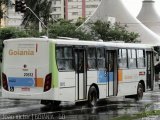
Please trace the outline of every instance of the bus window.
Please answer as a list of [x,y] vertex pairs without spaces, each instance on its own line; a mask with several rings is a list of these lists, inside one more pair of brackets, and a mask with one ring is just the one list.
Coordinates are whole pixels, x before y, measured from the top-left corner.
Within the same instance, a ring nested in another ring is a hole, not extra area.
[[96,59],[95,52],[95,48],[88,48],[88,68],[89,70],[96,69]]
[[113,52],[109,52],[108,54],[109,60],[109,64],[108,69],[109,67],[109,72],[114,72],[114,53]]
[[64,58],[68,59],[72,59],[72,48],[65,47],[64,50]]
[[61,71],[62,70],[69,71],[73,70],[73,61],[72,48],[70,47],[59,47],[56,49],[57,59],[57,65],[59,70]]
[[102,69],[105,68],[105,63],[104,50],[103,48],[97,48],[97,65],[98,69]]
[[136,50],[134,49],[128,49],[128,62],[129,68],[136,68],[137,64],[136,66]]
[[58,59],[63,58],[63,48],[57,48],[56,52],[57,54],[57,58],[60,58]]
[[127,68],[127,53],[126,49],[119,49],[118,56],[118,62],[119,68]]
[[138,68],[142,68],[145,67],[145,62],[144,59],[145,61],[144,54],[144,50],[137,50],[137,60]]

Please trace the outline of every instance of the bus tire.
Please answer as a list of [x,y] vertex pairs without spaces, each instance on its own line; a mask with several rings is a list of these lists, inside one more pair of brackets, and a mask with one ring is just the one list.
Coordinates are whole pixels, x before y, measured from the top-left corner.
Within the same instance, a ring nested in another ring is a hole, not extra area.
[[140,83],[139,83],[137,88],[137,92],[136,99],[138,101],[142,99],[143,97],[143,93],[144,89],[143,91],[143,85]]
[[88,100],[89,106],[93,107],[96,106],[98,99],[98,94],[97,89],[93,86],[92,86],[89,91],[88,96]]
[[61,101],[53,101],[52,105],[58,107],[61,103]]
[[43,105],[47,105],[46,106],[50,104],[52,102],[48,100],[41,100],[41,104]]
[[61,101],[57,101],[49,100],[41,100],[41,104],[48,106],[51,105],[52,106],[56,106],[56,107],[60,105],[61,103]]

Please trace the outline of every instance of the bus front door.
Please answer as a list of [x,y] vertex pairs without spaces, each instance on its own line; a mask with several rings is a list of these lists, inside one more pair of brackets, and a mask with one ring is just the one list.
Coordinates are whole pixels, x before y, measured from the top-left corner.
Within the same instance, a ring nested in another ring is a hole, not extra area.
[[146,55],[147,53],[147,81],[146,82],[148,91],[149,90],[153,90],[154,82],[153,68],[153,53],[149,51],[147,51]]
[[86,77],[87,79],[86,74],[86,65],[85,67],[86,63],[86,55],[85,55],[86,53],[84,49],[76,49],[75,52],[75,60],[76,76],[76,100],[82,100],[86,99],[86,94],[87,88]]
[[116,96],[117,94],[118,85],[117,74],[117,66],[116,62],[117,64],[116,59],[117,59],[116,52],[117,51],[111,50],[107,50],[106,53],[106,73],[107,89],[107,97],[112,96]]

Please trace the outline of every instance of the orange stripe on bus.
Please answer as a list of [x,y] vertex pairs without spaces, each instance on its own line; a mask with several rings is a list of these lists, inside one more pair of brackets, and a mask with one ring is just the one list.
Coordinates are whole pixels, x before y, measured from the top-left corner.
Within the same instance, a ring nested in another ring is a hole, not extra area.
[[36,83],[36,87],[43,87],[43,78],[37,78],[35,82]]
[[118,70],[118,81],[122,81],[122,70]]

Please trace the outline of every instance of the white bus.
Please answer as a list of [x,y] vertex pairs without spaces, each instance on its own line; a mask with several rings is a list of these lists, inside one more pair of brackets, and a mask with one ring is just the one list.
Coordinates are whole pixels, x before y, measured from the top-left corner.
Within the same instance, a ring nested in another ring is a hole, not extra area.
[[98,99],[103,99],[107,98],[111,96],[133,96],[138,100],[143,97],[143,93],[149,90],[153,90],[154,84],[154,76],[153,49],[148,45],[140,44],[122,43],[100,42],[87,41],[73,40],[51,39],[37,38],[20,38],[18,39],[12,39],[4,41],[3,57],[2,74],[2,96],[6,98],[17,99],[37,99],[41,100],[41,103],[46,105],[51,104],[55,105],[59,105],[61,101],[72,101],[76,102],[83,101],[88,101],[91,106],[96,105]]

